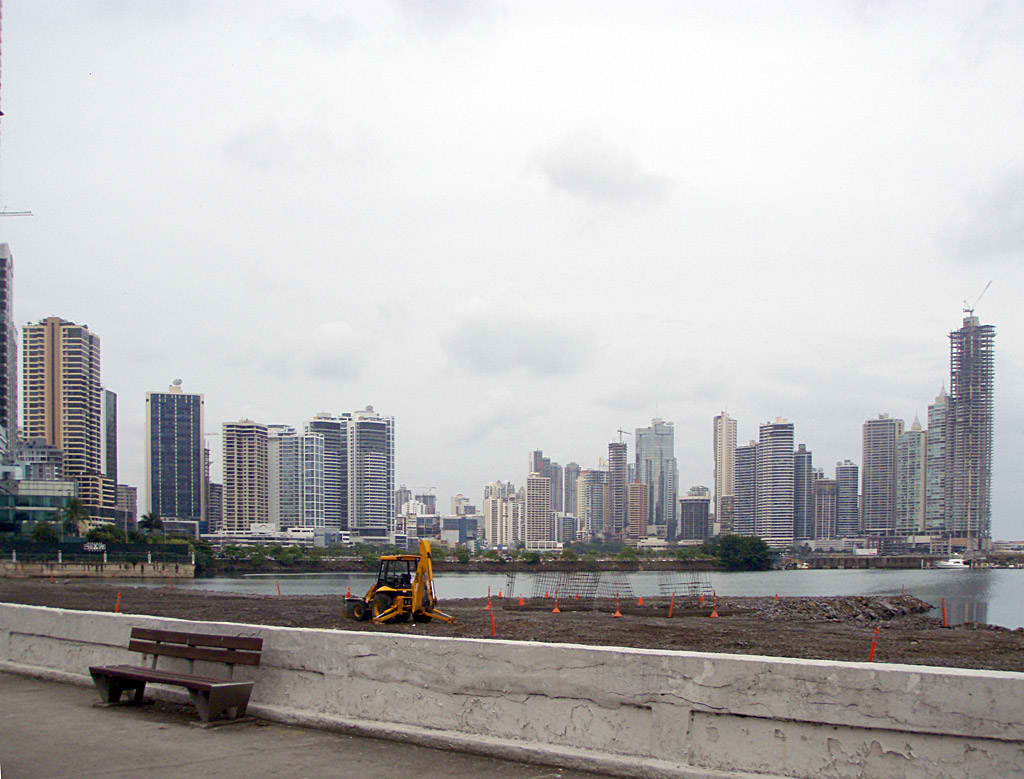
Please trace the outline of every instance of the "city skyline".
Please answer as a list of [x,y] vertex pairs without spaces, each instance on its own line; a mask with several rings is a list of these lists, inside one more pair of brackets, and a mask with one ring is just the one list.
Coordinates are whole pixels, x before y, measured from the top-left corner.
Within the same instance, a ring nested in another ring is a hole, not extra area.
[[[656,417],[673,420],[680,485],[713,484],[707,421],[724,408],[739,422],[738,442],[757,437],[759,422],[785,415],[821,465],[861,457],[861,423],[882,413],[921,422],[948,373],[948,333],[959,326],[961,305],[995,280],[976,312],[999,329],[993,473],[993,536],[1024,536],[1015,508],[1024,500],[1023,315],[1013,306],[1022,283],[1018,145],[1024,112],[1014,97],[1024,52],[1002,33],[1020,29],[1024,9],[943,6],[924,16],[895,3],[756,8],[741,18],[710,5],[630,9],[631,36],[623,36],[612,6],[568,5],[561,21],[520,6],[463,8],[427,21],[399,5],[348,7],[306,18],[273,3],[238,15],[200,3],[162,11],[122,3],[82,4],[56,17],[29,3],[4,8],[3,200],[36,216],[3,221],[14,259],[14,322],[36,321],[53,314],[87,325],[104,340],[103,384],[118,393],[119,482],[143,486],[144,394],[177,376],[206,397],[208,429],[242,417],[299,426],[313,410],[341,411],[372,403],[399,419],[395,477],[419,491],[434,487],[442,504],[499,476],[521,482],[524,453],[541,446],[551,459],[592,470],[618,428],[633,429]],[[277,58],[291,63],[286,80],[261,77]],[[644,271],[609,281],[628,256]],[[601,56],[618,39],[626,69]],[[668,92],[690,94],[699,112],[663,97]],[[46,69],[38,58],[46,51],[62,52]],[[224,465],[212,441],[214,480]],[[569,50],[552,31],[573,31]]]

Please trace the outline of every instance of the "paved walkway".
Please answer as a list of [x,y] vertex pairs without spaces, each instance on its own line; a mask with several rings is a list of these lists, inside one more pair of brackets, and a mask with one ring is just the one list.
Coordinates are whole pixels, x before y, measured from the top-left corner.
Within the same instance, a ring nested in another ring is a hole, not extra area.
[[559,777],[583,779],[594,775],[505,761],[387,741],[338,734],[259,721],[211,729],[190,726],[196,715],[186,707],[160,703],[139,708],[95,708],[91,704],[98,699],[93,689],[0,673],[0,775],[5,779],[32,777],[235,777],[257,779],[264,777],[346,777],[375,778],[468,777],[485,776],[489,779]]

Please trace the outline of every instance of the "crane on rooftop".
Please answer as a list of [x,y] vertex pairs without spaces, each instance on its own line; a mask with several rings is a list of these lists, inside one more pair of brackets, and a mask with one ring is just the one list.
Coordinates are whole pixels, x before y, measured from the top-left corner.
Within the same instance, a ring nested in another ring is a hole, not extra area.
[[973,304],[969,304],[966,298],[963,302],[963,312],[969,316],[973,316],[976,305],[985,294],[992,283],[992,280],[989,280],[979,295],[974,300]]

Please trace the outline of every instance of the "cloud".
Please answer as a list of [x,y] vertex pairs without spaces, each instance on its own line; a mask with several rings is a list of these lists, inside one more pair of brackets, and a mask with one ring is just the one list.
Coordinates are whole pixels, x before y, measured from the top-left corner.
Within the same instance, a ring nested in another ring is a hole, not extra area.
[[471,372],[481,374],[502,374],[520,370],[538,376],[550,376],[573,373],[581,369],[588,361],[593,349],[592,341],[583,334],[560,324],[513,316],[489,316],[478,314],[463,319],[446,340],[446,348],[451,360]]
[[302,367],[307,375],[317,380],[336,381],[350,380],[359,376],[365,363],[366,350],[355,330],[346,322],[337,320],[320,324],[311,335],[302,360]]
[[611,145],[596,134],[580,132],[562,139],[537,154],[537,165],[550,186],[593,204],[619,204],[651,202],[663,199],[670,191],[672,183],[669,178],[643,170],[627,149]]
[[355,38],[355,26],[349,18],[339,15],[323,19],[307,14],[300,17],[293,18],[287,21],[286,28],[304,40],[322,51],[331,52],[346,46]]
[[490,3],[483,0],[394,0],[394,4],[405,18],[420,28],[432,32],[439,32],[449,29],[461,27],[477,20],[488,20],[495,15],[497,8]]
[[230,160],[250,168],[261,170],[269,170],[280,166],[286,162],[290,154],[289,149],[278,126],[269,120],[238,132],[225,143],[223,149],[225,156]]
[[996,181],[987,193],[975,196],[969,205],[966,221],[956,244],[960,258],[965,260],[992,259],[1008,260],[1012,256],[1017,259],[1024,250],[1024,166],[1006,173]]

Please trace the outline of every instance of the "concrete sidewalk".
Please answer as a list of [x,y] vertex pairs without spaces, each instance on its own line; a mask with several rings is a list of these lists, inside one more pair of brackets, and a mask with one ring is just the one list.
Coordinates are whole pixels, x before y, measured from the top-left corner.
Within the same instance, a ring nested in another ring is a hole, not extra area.
[[162,703],[141,707],[93,708],[98,697],[94,690],[83,687],[0,673],[0,776],[4,779],[22,779],[26,777],[245,777],[379,777],[398,778],[486,776],[490,779],[518,777],[592,777],[596,775],[498,760],[398,743],[257,721],[210,729],[195,728],[188,723],[197,719],[189,707]]

